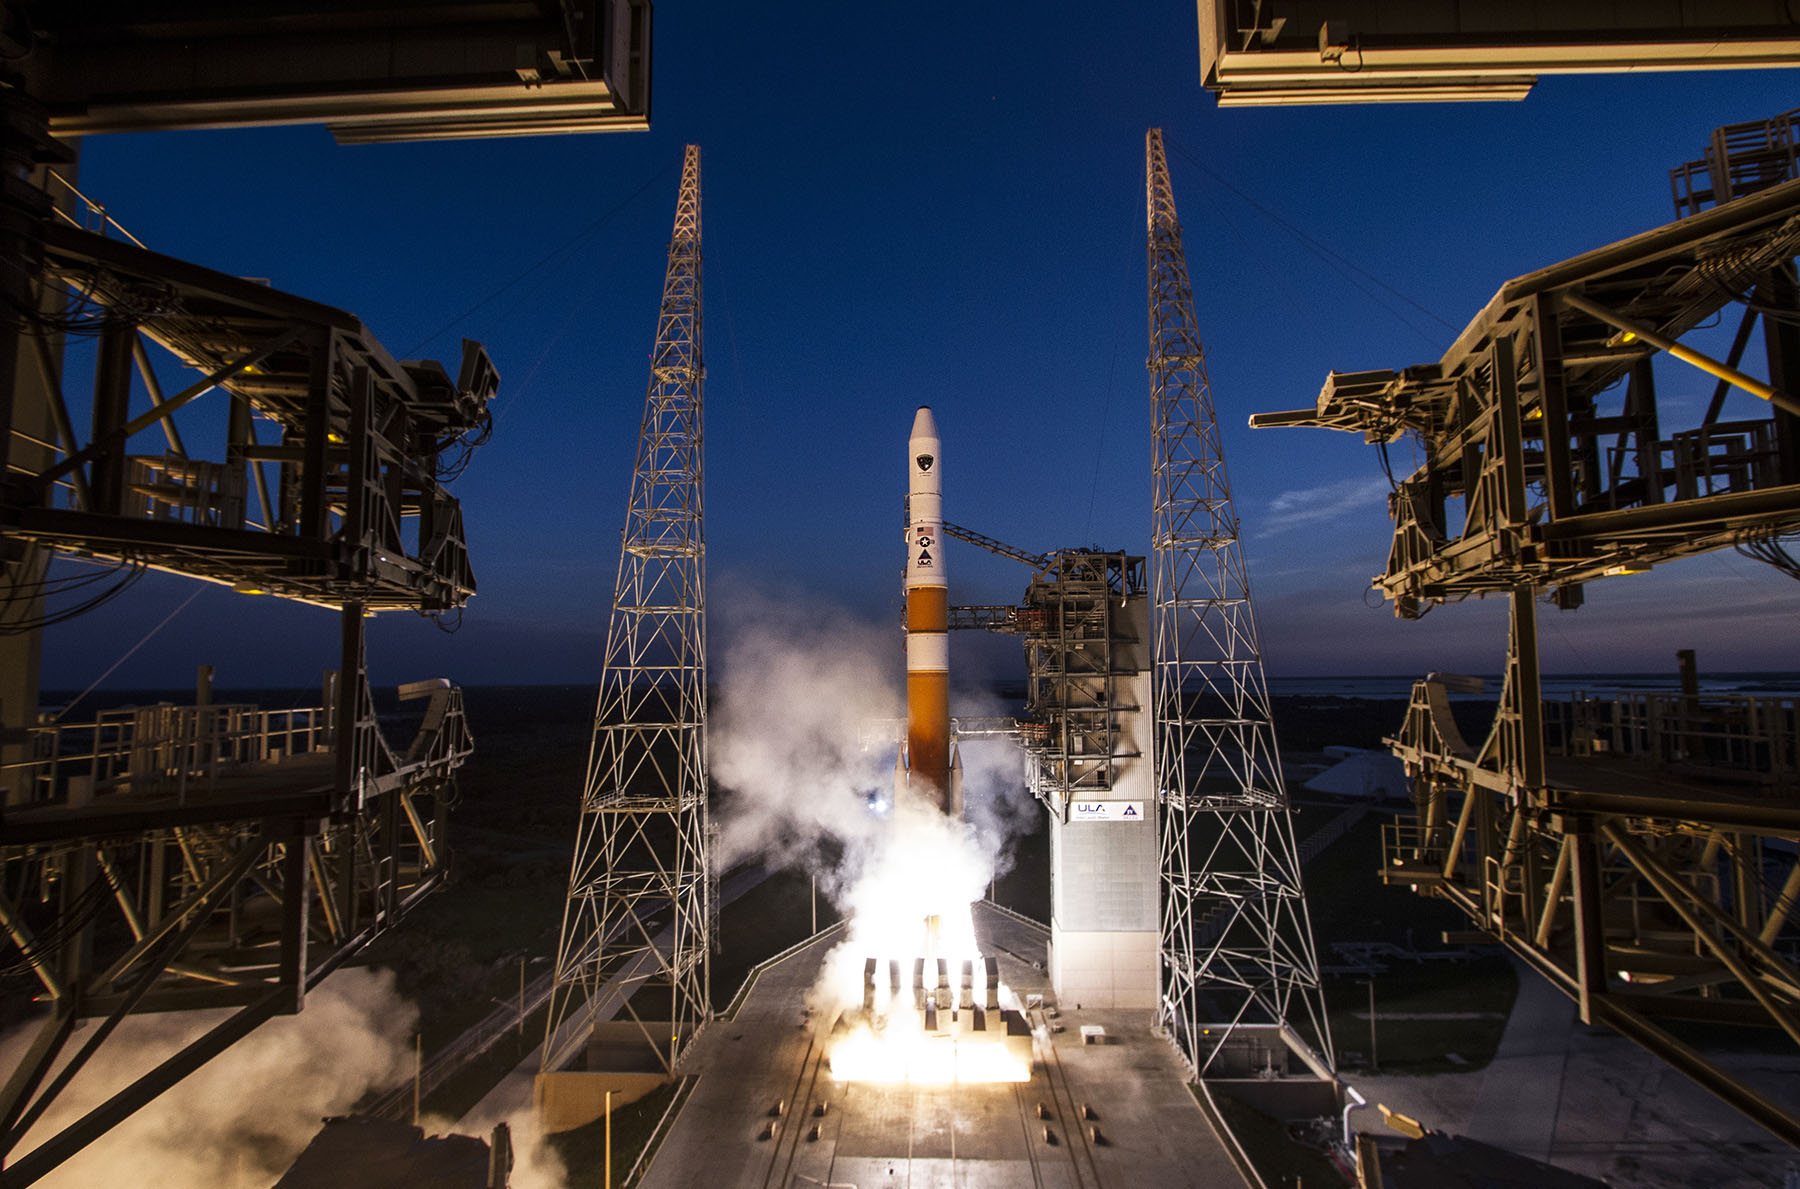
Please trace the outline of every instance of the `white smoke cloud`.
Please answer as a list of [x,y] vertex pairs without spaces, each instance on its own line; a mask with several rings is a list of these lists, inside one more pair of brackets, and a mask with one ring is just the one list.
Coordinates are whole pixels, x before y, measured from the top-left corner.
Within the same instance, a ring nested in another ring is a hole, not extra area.
[[959,745],[964,772],[965,815],[991,865],[990,880],[1007,874],[1012,865],[1014,840],[1034,829],[1045,809],[1028,790],[1024,751],[1007,739],[969,740]]
[[[711,773],[728,794],[720,819],[718,860],[723,868],[750,859],[774,866],[810,868],[846,910],[847,882],[907,829],[893,802],[895,758],[905,709],[899,686],[904,661],[898,624],[886,628],[853,619],[834,609],[737,596],[741,615],[720,664],[709,732]],[[1011,840],[1032,825],[1037,808],[1026,790],[1022,752],[1008,741],[996,739],[960,743],[967,824],[945,821],[947,829],[973,837],[973,857],[985,866],[985,880],[1005,871]],[[955,708],[959,715],[999,713],[997,707],[960,693]]]
[[818,868],[819,846],[829,841],[853,848],[873,839],[881,821],[869,811],[870,801],[890,795],[895,745],[891,728],[904,712],[896,683],[901,663],[898,628],[884,632],[830,611],[759,601],[754,616],[741,621],[724,654],[709,731],[711,773],[731,795],[721,819],[718,860],[722,868],[751,858],[777,866],[812,865],[824,876],[836,871]]
[[[333,974],[308,996],[302,1013],[268,1021],[40,1181],[48,1189],[74,1189],[104,1185],[206,1186],[210,1189],[268,1189],[318,1131],[324,1116],[345,1113],[368,1091],[396,1085],[410,1075],[417,1010],[398,994],[390,971],[350,967]],[[26,1140],[27,1149],[86,1112],[228,1015],[224,1011],[140,1015],[124,1021]],[[0,1039],[0,1067],[15,1068],[32,1036],[29,1028]],[[71,1044],[78,1047],[87,1032],[82,1029]]]
[[[723,866],[747,860],[810,870],[848,920],[845,939],[832,954],[814,1006],[826,1011],[860,1001],[863,960],[938,955],[957,961],[977,955],[969,908],[1008,861],[1008,847],[1037,811],[1025,789],[1022,754],[1005,740],[963,744],[965,820],[953,819],[914,795],[896,794],[894,770],[903,705],[899,690],[903,661],[900,630],[853,621],[838,612],[784,602],[762,601],[755,615],[739,620],[720,667],[708,740],[712,772],[729,795],[721,816],[719,860]],[[958,714],[992,709],[959,697]]]

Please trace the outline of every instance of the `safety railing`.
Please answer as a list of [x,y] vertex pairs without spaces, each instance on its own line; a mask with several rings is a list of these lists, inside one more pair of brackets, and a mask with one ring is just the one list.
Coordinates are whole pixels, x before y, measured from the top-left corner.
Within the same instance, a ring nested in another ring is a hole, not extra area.
[[227,528],[239,528],[244,520],[245,492],[245,471],[240,467],[168,454],[160,456],[133,456],[129,461],[128,487],[133,499],[129,510],[148,519]]
[[54,169],[47,171],[45,189],[54,202],[53,211],[56,217],[72,226],[104,236],[116,235],[143,249],[146,245],[107,213],[106,208],[85,194],[59,172]]
[[1800,176],[1800,108],[1767,119],[1722,126],[1714,131],[1704,157],[1671,169],[1672,194],[1678,217],[1684,217]]
[[271,763],[321,751],[330,746],[327,711],[319,707],[268,710],[232,702],[189,707],[161,704],[100,711],[92,721],[73,723],[47,721],[30,728],[26,757],[0,766],[14,785],[30,788],[30,803],[85,803],[93,798],[117,792],[182,794],[211,786],[221,774],[247,765]]
[[1569,701],[1545,704],[1545,742],[1549,754],[1574,757],[1623,756],[1657,766],[1713,769],[1781,793],[1800,788],[1800,698],[1756,695],[1686,695],[1675,693],[1637,693],[1596,699],[1579,693]]

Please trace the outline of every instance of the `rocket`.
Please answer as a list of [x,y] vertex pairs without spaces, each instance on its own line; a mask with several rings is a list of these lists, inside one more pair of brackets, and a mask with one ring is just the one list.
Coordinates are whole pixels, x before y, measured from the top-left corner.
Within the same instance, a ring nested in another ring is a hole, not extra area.
[[930,407],[918,408],[908,441],[908,488],[906,526],[907,561],[904,578],[907,691],[906,741],[896,764],[896,793],[905,788],[928,800],[950,815],[962,816],[961,765],[951,735],[949,706],[948,635],[949,606],[943,540],[941,441]]

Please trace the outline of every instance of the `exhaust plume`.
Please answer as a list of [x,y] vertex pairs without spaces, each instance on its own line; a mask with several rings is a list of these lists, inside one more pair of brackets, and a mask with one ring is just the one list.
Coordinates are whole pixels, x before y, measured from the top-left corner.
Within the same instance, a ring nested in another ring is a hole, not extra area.
[[[1009,862],[1010,841],[1032,824],[1035,806],[1024,787],[1022,753],[1000,739],[963,745],[965,818],[945,814],[924,797],[894,790],[894,766],[900,711],[901,635],[825,611],[767,604],[762,614],[736,632],[725,655],[708,742],[713,771],[730,795],[721,816],[720,865],[748,861],[809,870],[846,918],[845,938],[828,956],[810,1004],[827,1025],[841,1011],[862,1006],[864,963],[870,958],[905,962],[943,957],[953,970],[979,955],[970,906]],[[893,1032],[906,1031],[896,1014]]]
[[[368,1091],[390,1087],[411,1075],[416,1009],[398,994],[391,971],[354,967],[335,972],[308,996],[302,1013],[271,1019],[38,1182],[48,1189],[76,1189],[99,1185],[202,1185],[217,1189],[265,1189],[278,1179],[318,1131],[325,1116],[347,1113]],[[134,1016],[125,1021],[28,1137],[27,1148],[90,1110],[229,1014],[222,1011]],[[33,1032],[25,1028],[0,1041],[0,1064],[16,1067]]]

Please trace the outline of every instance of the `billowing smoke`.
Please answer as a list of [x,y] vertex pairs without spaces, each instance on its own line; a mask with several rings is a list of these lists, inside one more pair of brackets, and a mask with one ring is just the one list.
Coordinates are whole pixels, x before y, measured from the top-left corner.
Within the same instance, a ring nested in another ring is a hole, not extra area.
[[722,869],[751,858],[775,866],[809,865],[834,888],[838,867],[819,862],[822,845],[857,851],[872,843],[884,821],[870,808],[891,796],[895,750],[893,726],[905,712],[896,683],[898,631],[882,632],[834,613],[767,603],[734,633],[720,667],[708,744],[712,774],[731,795],[722,815],[717,859]]
[[[386,1090],[412,1077],[417,1009],[399,994],[391,971],[354,967],[335,972],[308,996],[302,1013],[271,1019],[39,1182],[48,1189],[80,1189],[100,1185],[206,1186],[210,1189],[269,1189],[319,1131],[326,1116],[345,1114],[370,1091]],[[126,1020],[28,1138],[27,1149],[91,1109],[225,1017],[226,1011],[142,1015]],[[515,1156],[512,1189],[562,1189],[567,1180],[563,1164],[538,1131],[534,1112],[525,1110],[508,1119]],[[462,1133],[486,1140],[498,1118],[457,1122],[431,1116],[420,1122],[427,1135]],[[0,1069],[16,1067],[32,1037],[29,1028],[0,1039]]]
[[[729,795],[721,816],[718,860],[723,868],[745,860],[812,869],[847,911],[847,885],[896,840],[912,833],[912,816],[892,804],[897,741],[905,710],[900,688],[903,660],[899,625],[883,629],[824,607],[757,601],[754,615],[738,622],[720,666],[709,736],[711,772]],[[1035,804],[1025,791],[1022,754],[1002,739],[962,743],[967,827],[940,818],[917,827],[956,835],[955,847],[984,868],[976,899],[987,880],[1006,870],[1010,841],[1032,824]],[[958,714],[997,712],[958,694]]]
[[[1010,739],[977,739],[963,742],[959,747],[964,770],[965,813],[992,864],[990,880],[1007,874],[1013,864],[1013,843],[1036,826],[1045,810],[1027,789],[1025,755]],[[976,704],[973,699],[967,699],[967,713],[999,715],[1001,707]]]
[[[369,1090],[388,1088],[410,1077],[416,1009],[397,993],[391,972],[351,967],[333,974],[308,996],[302,1013],[268,1021],[39,1182],[50,1189],[65,1189],[101,1185],[201,1185],[222,1189],[268,1189],[320,1129],[323,1116],[346,1113]],[[228,1015],[209,1011],[136,1016],[124,1021],[26,1141],[29,1148],[102,1101]],[[29,1029],[0,1040],[0,1067],[15,1068],[30,1040]]]
[[[708,743],[714,774],[731,795],[721,815],[720,865],[748,860],[810,869],[848,920],[846,938],[828,961],[824,992],[840,1006],[859,997],[863,959],[936,955],[958,959],[976,954],[969,908],[1007,863],[1010,841],[1031,824],[1034,806],[1025,791],[1022,755],[1011,743],[996,741],[962,745],[966,822],[950,819],[922,800],[894,793],[898,729],[905,710],[898,689],[903,662],[898,625],[882,629],[818,607],[765,604],[754,621],[739,626],[724,656]],[[959,713],[972,708],[959,698]]]

